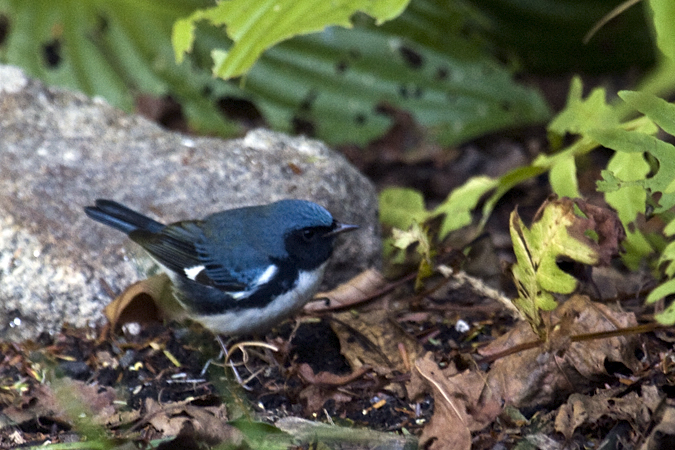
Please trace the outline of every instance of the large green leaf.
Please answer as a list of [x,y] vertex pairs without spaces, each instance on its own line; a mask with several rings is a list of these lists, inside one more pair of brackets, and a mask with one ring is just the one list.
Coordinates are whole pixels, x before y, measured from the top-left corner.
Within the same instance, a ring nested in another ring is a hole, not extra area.
[[650,0],[649,3],[653,16],[654,28],[656,32],[656,36],[657,44],[662,53],[673,62],[675,62],[675,3],[671,0]]
[[192,48],[195,37],[195,23],[201,20],[209,20],[213,25],[225,26],[228,37],[234,42],[230,49],[214,49],[214,74],[225,79],[241,75],[248,71],[263,51],[282,41],[295,36],[321,31],[329,26],[336,25],[351,27],[351,16],[357,12],[362,11],[374,17],[380,22],[392,19],[400,14],[407,5],[410,0],[280,0],[268,1],[231,0],[220,2],[212,8],[196,11],[187,18],[176,21],[172,39],[178,61],[182,60],[184,53]]
[[[136,93],[170,96],[179,102],[193,129],[228,136],[240,129],[223,115],[218,104],[248,100],[261,114],[264,122],[276,129],[313,135],[334,144],[353,143],[363,145],[387,132],[393,119],[382,111],[392,107],[408,112],[442,144],[453,144],[504,128],[542,122],[548,118],[548,108],[539,93],[516,83],[508,70],[488,56],[475,39],[465,36],[464,26],[468,12],[438,0],[415,0],[399,18],[380,27],[359,15],[355,29],[332,27],[321,33],[293,38],[267,51],[240,84],[211,78],[211,49],[230,49],[231,42],[220,28],[199,24],[192,56],[177,66],[169,40],[173,22],[213,3],[207,0],[140,0],[136,2],[117,0],[78,2],[71,0],[32,1],[0,0],[0,10],[9,20],[9,36],[0,50],[1,61],[20,66],[49,83],[75,88],[91,96],[103,96],[114,105],[128,110],[133,107]],[[46,52],[54,59],[51,64],[45,59]]]
[[415,223],[422,223],[430,217],[430,213],[426,210],[422,194],[414,190],[405,188],[386,188],[379,194],[380,223],[403,230],[407,230]]
[[443,54],[417,43],[404,40],[381,29],[351,29],[332,28],[321,34],[297,37],[268,51],[246,78],[246,89],[276,129],[291,130],[298,121],[309,124],[318,137],[333,143],[354,142],[364,144],[381,135],[390,125],[390,118],[380,112],[383,105],[390,105],[410,112],[419,123],[428,128],[436,139],[443,144],[454,144],[498,129],[541,122],[550,115],[545,102],[537,92],[515,83],[509,72],[489,59],[467,60],[448,53]]
[[[352,143],[363,145],[380,136],[391,126],[391,118],[381,112],[384,105],[410,112],[417,121],[429,129],[435,138],[443,144],[455,144],[498,129],[542,122],[547,119],[549,112],[544,100],[538,93],[515,82],[509,70],[495,61],[474,39],[466,37],[462,26],[470,13],[449,3],[436,0],[414,0],[401,16],[379,27],[361,17],[353,29],[332,27],[321,33],[295,37],[266,51],[241,82],[246,98],[255,104],[274,128],[291,132],[303,131],[335,144]],[[227,36],[219,29],[201,26],[197,28],[209,36],[201,40],[198,33],[194,49],[201,61],[215,49],[232,51]]]
[[91,96],[102,96],[115,106],[128,110],[134,106],[134,92],[150,93],[157,96],[171,95],[182,104],[187,117],[196,128],[225,134],[234,132],[233,125],[223,119],[215,105],[202,95],[204,88],[212,82],[208,74],[187,64],[176,65],[169,39],[172,24],[178,17],[188,14],[193,10],[211,4],[210,0],[138,0],[134,2],[119,0],[91,0],[87,1],[59,0],[30,1],[22,0],[0,0],[0,10],[9,21],[7,41],[0,49],[0,60],[24,68],[30,75],[40,78],[49,84],[63,86],[82,91]]

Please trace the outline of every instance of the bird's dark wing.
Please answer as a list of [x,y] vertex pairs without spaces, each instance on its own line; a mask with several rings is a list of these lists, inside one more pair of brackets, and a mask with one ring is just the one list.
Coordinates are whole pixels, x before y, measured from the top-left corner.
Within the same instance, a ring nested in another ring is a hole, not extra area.
[[153,233],[140,230],[131,232],[128,236],[147,251],[163,266],[180,276],[188,278],[198,283],[210,286],[226,292],[236,292],[245,291],[249,284],[245,273],[237,274],[217,260],[204,246],[205,237],[198,221],[184,221],[167,226],[159,232]]

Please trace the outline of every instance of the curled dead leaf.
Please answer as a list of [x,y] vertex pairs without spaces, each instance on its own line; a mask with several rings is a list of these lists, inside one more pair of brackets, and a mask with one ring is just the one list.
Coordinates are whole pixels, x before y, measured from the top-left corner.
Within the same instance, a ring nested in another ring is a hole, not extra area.
[[658,450],[668,448],[672,448],[672,444],[675,439],[675,407],[666,407],[659,424],[655,426],[651,433],[643,445],[639,450]]
[[111,329],[115,330],[126,323],[145,323],[179,319],[183,318],[184,310],[175,299],[171,291],[172,287],[169,277],[165,274],[161,274],[136,282],[128,287],[110,303],[105,307],[104,312],[110,323]]
[[[563,198],[559,201],[564,201],[577,206],[587,218],[579,218],[568,230],[571,236],[580,240],[585,239],[596,249],[598,256],[598,265],[608,265],[612,257],[618,255],[620,243],[625,239],[626,233],[616,212],[606,207],[595,206],[581,199],[575,199]],[[597,242],[593,239],[589,239],[588,232],[591,231],[597,233]]]
[[[520,408],[555,404],[561,402],[571,393],[590,390],[607,379],[606,361],[621,363],[634,373],[642,367],[634,354],[640,339],[636,336],[615,336],[592,340],[576,341],[572,338],[579,335],[609,331],[636,326],[635,314],[614,311],[606,305],[592,302],[586,296],[574,296],[551,313],[553,330],[545,347],[539,346],[500,358],[494,362],[488,375],[488,383],[491,389],[508,403]],[[479,351],[481,355],[490,356],[529,342],[536,342],[538,337],[527,323],[521,321],[510,331]]]
[[334,374],[329,372],[320,372],[316,375],[309,364],[304,363],[299,366],[298,370],[299,374],[306,382],[326,387],[335,387],[344,385],[353,381],[359,378],[372,369],[370,366],[365,365],[351,373],[343,376]]
[[400,328],[392,324],[391,312],[383,308],[377,308],[354,315],[349,311],[334,314],[331,323],[331,327],[339,338],[341,351],[352,368],[358,368],[365,364],[370,365],[374,371],[381,375],[389,374],[393,371],[406,372],[420,353],[422,349],[421,345],[415,340],[406,335]]
[[555,430],[562,433],[567,439],[571,439],[575,429],[584,424],[595,424],[601,419],[624,420],[633,424],[638,429],[646,428],[651,420],[653,414],[662,403],[662,395],[657,387],[653,385],[642,385],[640,395],[635,390],[627,393],[604,391],[591,396],[577,393],[570,395],[566,403],[560,407],[555,419]]
[[466,371],[459,373],[452,366],[444,370],[439,368],[429,352],[426,356],[415,361],[414,377],[411,381],[411,391],[421,392],[420,384],[424,384],[433,395],[435,407],[434,414],[425,428],[420,438],[421,447],[430,449],[459,450],[469,450],[471,446],[471,432],[481,430],[496,418],[501,411],[501,407],[496,399],[492,399],[481,401],[480,395],[485,387],[485,374],[478,371]]
[[223,405],[206,407],[202,406],[196,406],[192,404],[193,399],[179,402],[159,403],[151,398],[147,398],[145,404],[146,413],[142,420],[150,424],[164,436],[176,436],[190,429],[190,435],[197,440],[206,442],[212,445],[225,443],[237,446],[243,442],[243,436],[241,432],[227,423],[228,419]]
[[348,307],[358,304],[380,290],[387,282],[380,272],[375,269],[367,269],[345,283],[328,292],[322,292],[315,295],[314,300],[306,305],[304,309],[308,312],[331,310]]

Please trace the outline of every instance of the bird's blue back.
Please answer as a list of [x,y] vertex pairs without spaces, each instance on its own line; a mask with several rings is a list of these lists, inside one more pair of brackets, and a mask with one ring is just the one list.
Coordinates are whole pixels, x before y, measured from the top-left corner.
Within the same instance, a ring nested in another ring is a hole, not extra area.
[[260,276],[260,271],[272,263],[271,259],[282,260],[288,257],[284,244],[284,236],[292,231],[309,227],[330,227],[333,222],[333,217],[326,209],[312,202],[301,200],[283,200],[267,205],[253,206],[224,211],[206,217],[201,224],[201,228],[211,248],[218,248],[217,262],[228,268],[231,273],[239,273],[241,282],[249,282]]

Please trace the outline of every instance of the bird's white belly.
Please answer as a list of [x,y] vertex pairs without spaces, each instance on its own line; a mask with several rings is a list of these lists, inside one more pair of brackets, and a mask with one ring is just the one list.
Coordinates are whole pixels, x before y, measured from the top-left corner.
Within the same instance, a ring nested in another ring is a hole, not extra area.
[[226,335],[239,335],[266,331],[300,309],[312,297],[319,287],[327,263],[325,263],[312,272],[301,271],[295,288],[290,292],[279,296],[273,301],[264,307],[260,308],[246,308],[220,314],[196,316],[192,318],[214,332]]

